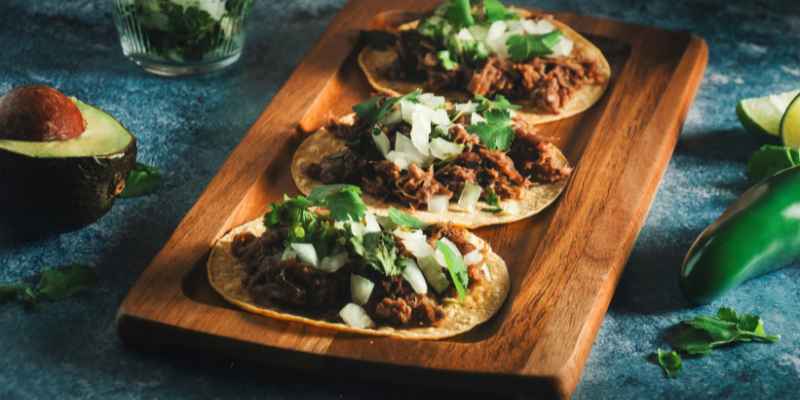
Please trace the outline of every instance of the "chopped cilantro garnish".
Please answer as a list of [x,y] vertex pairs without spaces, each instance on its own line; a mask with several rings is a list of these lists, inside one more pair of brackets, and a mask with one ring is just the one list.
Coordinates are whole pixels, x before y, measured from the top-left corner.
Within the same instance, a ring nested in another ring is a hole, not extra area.
[[510,11],[498,0],[483,0],[484,11],[485,15],[488,22],[493,22],[517,18],[519,16],[515,13]]
[[[355,251],[362,256],[368,265],[386,276],[396,276],[402,273],[402,269],[397,264],[398,258],[393,235],[386,232],[371,232],[365,234],[358,244],[353,246]],[[360,240],[356,239],[357,243]]]
[[354,106],[353,110],[357,115],[359,119],[364,121],[369,124],[376,124],[380,123],[384,116],[391,112],[392,108],[397,104],[404,100],[413,101],[422,93],[421,89],[417,89],[402,96],[396,97],[375,96],[364,102]]
[[442,50],[437,53],[437,57],[441,64],[444,69],[450,71],[455,69],[458,67],[458,63],[451,58],[450,51],[446,50]]
[[413,216],[395,208],[391,207],[388,212],[388,217],[395,225],[417,229],[423,229],[426,225],[424,222]]
[[538,56],[545,56],[553,53],[553,49],[560,39],[562,34],[558,29],[551,32],[540,35],[514,35],[508,38],[507,42],[510,58],[516,62],[522,62]]
[[483,144],[489,149],[505,151],[509,149],[513,140],[515,135],[512,128],[512,120],[508,111],[495,109],[482,114],[486,120],[476,124],[472,124],[467,127],[468,131],[478,136]]
[[446,244],[442,241],[438,241],[436,247],[441,252],[444,257],[445,263],[460,299],[465,297],[469,282],[469,276],[465,265],[462,259]]
[[468,27],[474,25],[475,21],[473,17],[470,2],[469,0],[450,0],[446,7],[445,18],[453,25],[460,27]]
[[308,198],[311,201],[316,205],[324,207],[329,210],[333,219],[337,221],[343,221],[351,219],[355,221],[359,221],[363,218],[366,211],[366,207],[361,198],[361,190],[357,186],[342,184],[336,185],[327,185],[315,187]]
[[492,100],[480,95],[475,96],[475,98],[479,103],[477,110],[480,114],[487,111],[500,110],[517,110],[521,108],[521,106],[512,104],[506,97],[501,94],[497,94],[493,100]]
[[501,207],[499,198],[493,188],[489,187],[484,192],[484,200],[490,207],[484,207],[482,210],[487,212],[498,213],[503,211],[502,207]]

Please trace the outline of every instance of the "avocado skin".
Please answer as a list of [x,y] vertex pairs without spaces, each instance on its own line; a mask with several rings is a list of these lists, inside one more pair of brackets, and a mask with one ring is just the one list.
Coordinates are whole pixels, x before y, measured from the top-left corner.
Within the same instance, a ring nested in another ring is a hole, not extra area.
[[0,206],[2,210],[0,221],[12,234],[28,237],[35,236],[46,236],[78,229],[96,221],[110,210],[116,197],[123,191],[129,171],[134,167],[137,153],[137,146],[135,136],[124,150],[115,154],[81,157],[53,158],[41,158],[31,157],[0,149]]

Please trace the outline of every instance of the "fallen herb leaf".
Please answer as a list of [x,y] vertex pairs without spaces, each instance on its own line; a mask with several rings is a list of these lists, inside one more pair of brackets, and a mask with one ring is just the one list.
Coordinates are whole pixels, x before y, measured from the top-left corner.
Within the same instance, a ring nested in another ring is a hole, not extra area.
[[682,366],[682,360],[679,354],[675,351],[664,351],[658,347],[656,355],[656,360],[659,365],[663,370],[668,378],[677,378],[680,373]]
[[162,176],[158,169],[155,167],[137,163],[133,170],[131,170],[127,178],[125,188],[119,196],[123,198],[130,198],[144,196],[153,193],[157,189],[160,184]]

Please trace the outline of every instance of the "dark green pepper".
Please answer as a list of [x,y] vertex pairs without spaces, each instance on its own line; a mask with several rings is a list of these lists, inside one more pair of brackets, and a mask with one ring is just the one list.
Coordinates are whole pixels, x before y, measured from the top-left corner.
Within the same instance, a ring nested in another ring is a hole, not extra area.
[[800,167],[794,167],[783,171],[753,186],[738,199],[712,224],[704,230],[692,245],[683,263],[681,274],[681,287],[686,296],[694,303],[706,304],[747,280],[787,266],[800,258]]

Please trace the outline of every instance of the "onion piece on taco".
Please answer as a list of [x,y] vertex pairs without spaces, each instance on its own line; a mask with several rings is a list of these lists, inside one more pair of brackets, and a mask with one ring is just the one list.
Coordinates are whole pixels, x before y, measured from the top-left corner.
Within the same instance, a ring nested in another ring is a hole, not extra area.
[[417,90],[401,97],[375,97],[354,107],[355,113],[343,117],[305,139],[294,155],[291,169],[293,179],[301,192],[308,194],[317,186],[325,184],[351,184],[359,186],[365,193],[364,200],[374,214],[386,216],[390,207],[397,207],[428,223],[451,223],[469,228],[513,222],[538,213],[554,201],[565,187],[572,170],[566,158],[557,147],[538,134],[537,128],[520,118],[515,106],[500,94],[492,100],[482,97],[463,103],[449,104],[444,98]]
[[[497,0],[486,0],[472,7],[467,0],[450,0],[445,2],[430,15],[396,26],[388,26],[390,18],[385,19],[385,26],[375,27],[384,33],[379,43],[370,43],[359,53],[358,62],[373,88],[388,95],[397,96],[419,87],[453,98],[466,98],[476,95],[491,97],[500,93],[522,107],[518,115],[530,123],[537,124],[566,118],[585,111],[600,99],[608,86],[611,74],[610,66],[602,52],[588,40],[565,24],[548,15],[515,8],[506,8]],[[393,35],[387,39],[385,33]]]
[[211,286],[229,302],[250,312],[282,320],[298,322],[339,331],[411,339],[440,339],[464,333],[492,317],[502,305],[509,291],[509,275],[504,261],[482,240],[464,229],[450,225],[429,225],[396,209],[384,219],[367,212],[357,187],[343,185],[318,187],[309,197],[299,196],[275,203],[264,217],[235,228],[215,243],[208,261],[208,275]]

